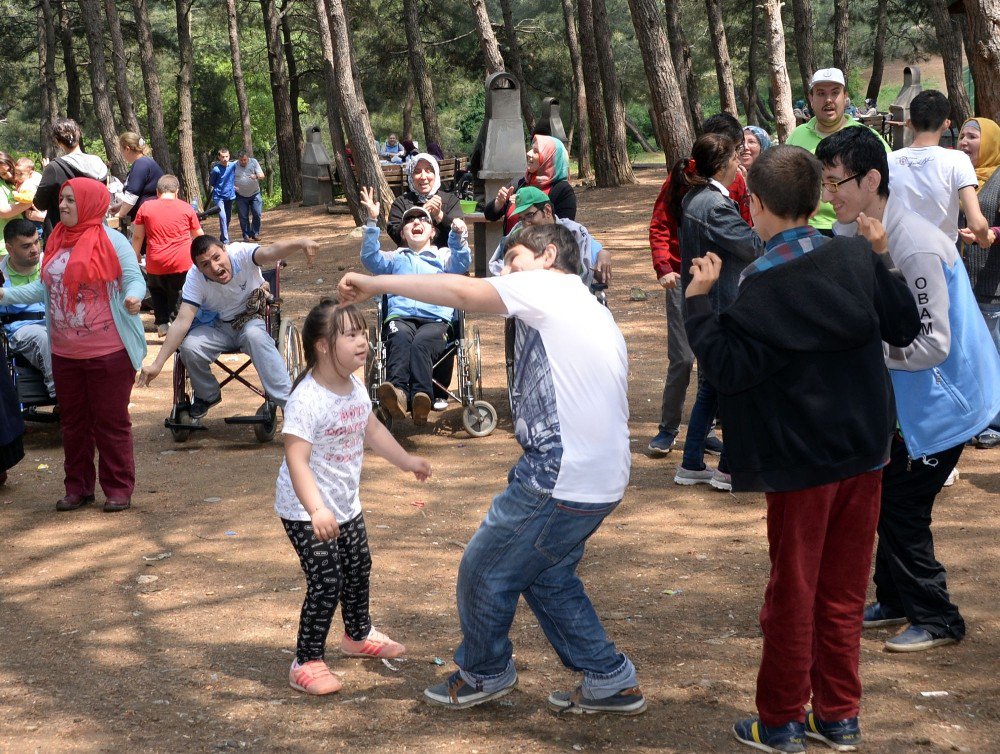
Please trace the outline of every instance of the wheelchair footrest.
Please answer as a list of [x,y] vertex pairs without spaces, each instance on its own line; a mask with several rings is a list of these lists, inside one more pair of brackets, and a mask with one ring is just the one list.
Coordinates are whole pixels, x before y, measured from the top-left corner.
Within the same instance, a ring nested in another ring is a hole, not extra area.
[[164,427],[170,430],[180,430],[203,431],[207,431],[208,428],[200,422],[194,423],[183,423],[172,421],[169,417],[164,420]]
[[264,424],[273,421],[273,417],[269,417],[262,415],[255,415],[253,416],[237,416],[224,418],[224,423],[228,424],[251,425]]

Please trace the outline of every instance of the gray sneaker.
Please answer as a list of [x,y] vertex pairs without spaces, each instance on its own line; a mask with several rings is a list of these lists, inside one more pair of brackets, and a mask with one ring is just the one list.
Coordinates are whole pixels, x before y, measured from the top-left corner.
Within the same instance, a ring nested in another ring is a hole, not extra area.
[[689,486],[699,484],[710,484],[715,474],[714,470],[710,468],[706,468],[702,470],[691,470],[679,465],[674,478],[674,484]]
[[732,480],[730,474],[716,470],[711,478],[709,483],[713,488],[724,491],[732,491]]
[[641,714],[647,709],[647,703],[641,689],[637,686],[618,691],[614,695],[601,699],[592,699],[583,695],[582,687],[578,687],[574,692],[553,692],[548,698],[549,706],[561,714],[565,713],[578,714],[606,713],[633,716]]
[[509,685],[492,692],[485,692],[478,686],[469,686],[461,675],[460,671],[456,671],[444,682],[430,686],[424,690],[424,700],[431,704],[454,709],[464,709],[484,703],[504,696],[512,691],[517,685],[517,678]]

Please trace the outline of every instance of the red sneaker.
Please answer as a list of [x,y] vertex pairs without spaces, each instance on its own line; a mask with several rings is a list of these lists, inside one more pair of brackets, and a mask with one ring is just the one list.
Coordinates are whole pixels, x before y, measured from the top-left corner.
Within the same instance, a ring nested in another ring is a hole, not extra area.
[[354,641],[345,632],[340,644],[341,651],[344,655],[353,657],[394,658],[402,656],[406,650],[405,645],[394,641],[373,627],[368,636],[364,640]]
[[291,687],[308,694],[319,695],[334,693],[342,688],[342,681],[331,672],[323,660],[313,660],[300,665],[296,659],[289,670],[289,682]]

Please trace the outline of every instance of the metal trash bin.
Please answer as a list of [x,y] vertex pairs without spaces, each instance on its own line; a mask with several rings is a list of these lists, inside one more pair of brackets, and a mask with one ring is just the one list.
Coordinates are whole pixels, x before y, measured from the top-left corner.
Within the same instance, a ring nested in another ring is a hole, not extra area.
[[905,123],[909,118],[909,108],[912,101],[922,90],[920,68],[916,66],[906,66],[904,70],[904,80],[903,85],[896,99],[890,106],[890,119],[892,123],[890,133],[890,142],[892,150],[897,150],[907,146],[913,141],[913,130],[906,128]]
[[568,146],[568,138],[561,118],[559,100],[554,97],[543,98],[541,109],[541,115],[536,125],[533,135],[548,135],[558,139],[563,142],[564,146]]
[[[486,203],[492,201],[501,187],[524,175],[527,167],[525,148],[525,132],[520,107],[519,83],[510,73],[500,72],[488,77],[485,84],[486,92],[485,116],[481,136],[482,140],[481,163],[476,172],[477,177],[485,182],[484,195]],[[475,275],[484,278],[487,274],[487,260],[495,250],[503,236],[503,221],[495,222],[476,222],[474,235],[475,253]]]
[[301,162],[302,190],[302,206],[326,205],[333,201],[333,191],[331,169],[331,161],[322,141],[320,128],[316,126],[309,126],[306,131],[306,141]]

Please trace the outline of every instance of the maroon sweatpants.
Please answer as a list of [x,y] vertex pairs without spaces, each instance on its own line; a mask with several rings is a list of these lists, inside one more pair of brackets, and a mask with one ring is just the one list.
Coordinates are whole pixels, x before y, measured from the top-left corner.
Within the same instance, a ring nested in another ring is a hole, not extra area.
[[135,372],[125,348],[114,353],[97,358],[71,359],[52,354],[53,374],[59,405],[64,454],[65,488],[67,494],[88,495],[95,492],[94,448],[99,454],[98,470],[101,487],[107,498],[118,500],[129,498],[132,494],[135,482],[135,471],[132,436],[128,405]]
[[784,493],[767,493],[767,525],[771,572],[759,618],[764,637],[762,658],[757,681],[756,705],[764,726],[780,726],[792,721],[804,721],[804,709],[812,696],[813,710],[822,721],[838,721],[858,714],[862,688],[858,672],[863,612],[879,510],[882,473],[879,469],[822,486]]

